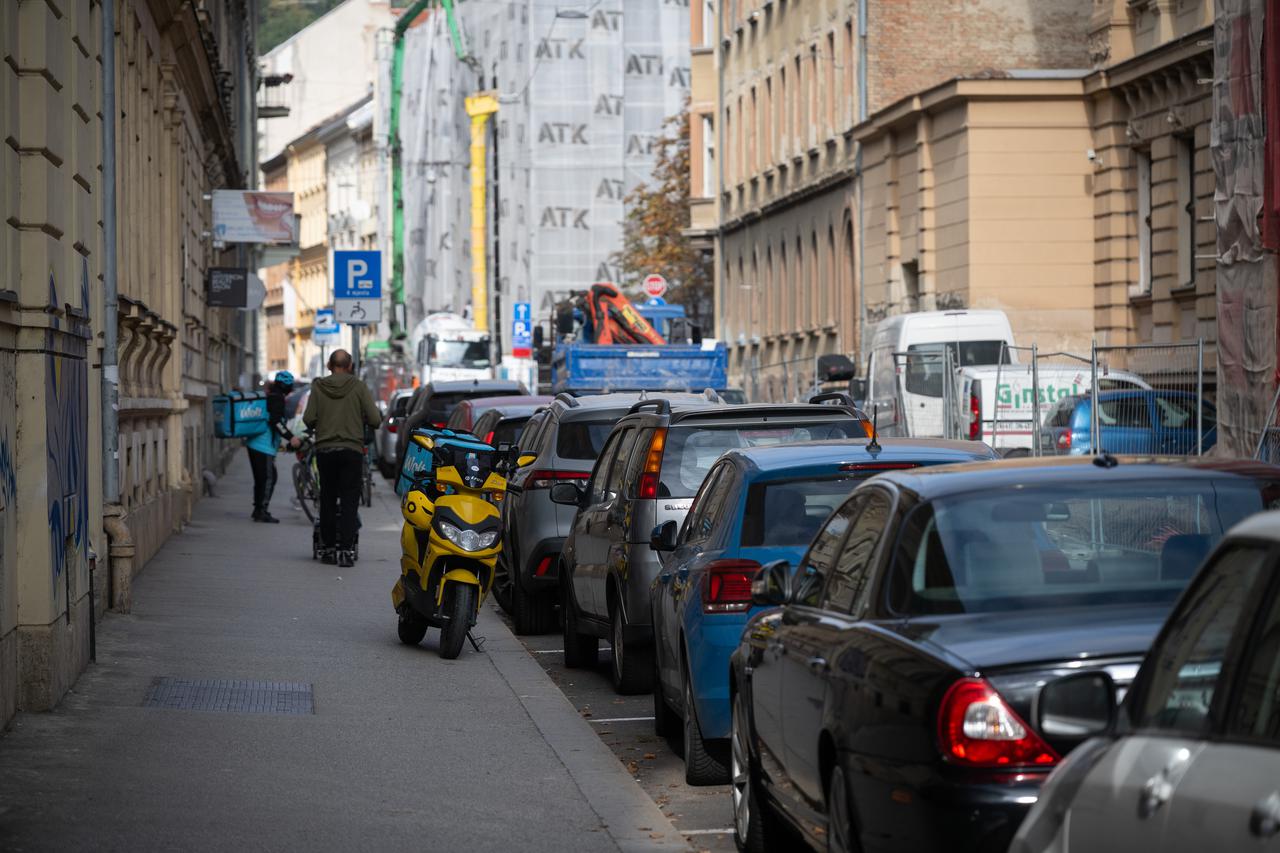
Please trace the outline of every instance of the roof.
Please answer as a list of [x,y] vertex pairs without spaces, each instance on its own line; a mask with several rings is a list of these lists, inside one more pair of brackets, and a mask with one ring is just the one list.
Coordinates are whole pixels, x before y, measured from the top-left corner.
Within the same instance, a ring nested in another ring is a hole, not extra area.
[[[699,394],[680,393],[664,394],[614,392],[610,393],[586,395],[572,398],[577,405],[570,406],[564,402],[560,403],[564,412],[562,419],[576,420],[585,417],[611,417],[615,420],[625,415],[633,405],[643,399],[650,400],[665,399],[675,404],[701,403],[709,406],[706,396]],[[555,399],[561,400],[562,394]]]
[[892,472],[882,475],[928,499],[988,489],[1103,481],[1109,483],[1155,479],[1182,481],[1244,477],[1280,480],[1280,466],[1241,460],[1189,457],[1117,456],[1110,457],[1117,464],[1109,468],[1097,465],[1093,456],[1033,457]]
[[727,455],[741,458],[746,465],[763,473],[780,472],[802,467],[832,464],[917,461],[922,463],[957,462],[991,460],[998,458],[991,448],[979,442],[924,439],[909,439],[881,438],[879,452],[869,451],[870,439],[852,439],[775,445],[729,451]]
[[433,393],[465,393],[471,391],[512,391],[518,394],[525,391],[523,384],[513,380],[477,379],[433,382],[424,387]]
[[1275,542],[1280,542],[1280,509],[1256,514],[1239,523],[1228,531],[1228,538],[1243,538],[1260,539]]
[[858,420],[863,420],[855,410],[851,411],[849,407],[823,404],[754,403],[731,405],[703,403],[672,406],[672,423],[698,417],[713,416],[717,419],[731,420],[779,418],[793,420],[809,417],[840,417]]

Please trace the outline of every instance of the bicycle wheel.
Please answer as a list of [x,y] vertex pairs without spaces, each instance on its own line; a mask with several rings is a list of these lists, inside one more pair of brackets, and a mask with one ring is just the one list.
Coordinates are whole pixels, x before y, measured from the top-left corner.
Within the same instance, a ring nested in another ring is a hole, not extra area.
[[318,522],[318,501],[313,490],[313,483],[309,474],[309,469],[299,462],[294,464],[292,471],[296,496],[301,507],[308,518],[313,524]]

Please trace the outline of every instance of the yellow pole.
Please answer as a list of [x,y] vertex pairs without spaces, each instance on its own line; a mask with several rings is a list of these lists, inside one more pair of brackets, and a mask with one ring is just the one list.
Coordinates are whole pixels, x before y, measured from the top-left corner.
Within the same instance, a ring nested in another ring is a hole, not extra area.
[[482,92],[465,98],[465,107],[470,120],[471,141],[470,152],[471,198],[472,309],[475,328],[483,330],[488,330],[489,321],[486,252],[487,248],[486,161],[486,125],[490,116],[498,111],[498,100],[492,92]]

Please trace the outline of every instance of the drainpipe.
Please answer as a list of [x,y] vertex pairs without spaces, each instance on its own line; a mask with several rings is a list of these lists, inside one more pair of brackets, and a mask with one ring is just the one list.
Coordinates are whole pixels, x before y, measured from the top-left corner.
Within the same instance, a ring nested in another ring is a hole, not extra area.
[[[404,303],[404,218],[402,157],[399,130],[401,95],[403,86],[404,37],[411,24],[434,0],[417,0],[398,18],[393,31],[393,52],[391,74],[391,98],[388,137],[392,159],[392,265],[391,288],[392,308],[390,324],[391,338],[403,336],[404,331],[400,326],[400,318]],[[462,61],[466,56],[454,15],[452,0],[439,0],[445,10],[451,38],[457,58]]]
[[[116,96],[114,3],[108,0],[102,4],[102,136],[103,154],[101,182],[102,186],[104,310],[103,317],[102,390],[103,480],[103,528],[108,540],[109,578],[112,585],[111,606],[121,612],[129,612],[131,604],[131,583],[135,546],[124,518],[124,509],[120,502],[118,404],[118,322],[116,154]],[[91,626],[95,617],[91,612]]]
[[[716,213],[717,219],[716,226],[713,279],[713,283],[720,279],[721,257],[723,250],[722,225],[723,221],[723,199],[725,184],[725,173],[724,164],[727,154],[723,124],[724,102],[724,63],[723,48],[724,18],[723,11],[726,0],[719,0],[716,4],[716,17],[715,52],[717,72],[717,95],[715,123],[717,180]],[[723,337],[724,333],[723,317],[717,315],[715,319],[716,325],[714,331],[717,337]],[[722,306],[724,301],[722,297],[719,302]]]
[[[858,239],[858,325],[859,363],[866,364],[867,352],[865,331],[866,319],[864,230],[863,144],[858,141],[855,156],[855,187],[858,223],[857,227]],[[866,121],[868,114],[867,53],[867,0],[859,0],[858,19],[859,34],[858,59],[858,126]]]

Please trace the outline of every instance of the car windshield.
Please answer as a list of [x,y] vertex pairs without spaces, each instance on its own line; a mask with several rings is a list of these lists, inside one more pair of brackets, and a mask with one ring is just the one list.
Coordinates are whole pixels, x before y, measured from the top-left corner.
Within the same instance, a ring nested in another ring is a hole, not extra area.
[[576,420],[569,422],[562,422],[557,437],[557,455],[563,459],[594,461],[598,456],[616,421],[612,420],[600,421],[588,421]]
[[1150,481],[1057,483],[1051,486],[1023,486],[951,496],[918,505],[904,521],[895,556],[890,593],[892,610],[911,615],[1031,610],[1113,603],[1172,603],[1202,560],[1230,526],[1278,501],[1280,483],[1262,483],[1231,479],[1180,481],[1164,478]]
[[[943,343],[929,343],[909,345],[905,361],[905,386],[908,393],[939,398],[943,396],[943,376],[946,366]],[[951,367],[955,368],[974,365],[1009,363],[1008,351],[1001,340],[947,342],[944,347],[950,351]]]
[[660,476],[659,495],[663,497],[690,497],[696,493],[710,467],[724,452],[734,449],[790,443],[841,439],[864,435],[857,420],[846,419],[804,424],[751,423],[731,425],[687,425],[672,427],[668,432]]
[[752,484],[748,489],[740,543],[742,547],[771,546],[803,546],[809,543],[813,536],[832,511],[846,499],[860,478],[844,476],[817,480],[789,481]]
[[435,342],[433,365],[440,367],[453,367],[473,369],[489,368],[490,362],[488,338],[477,341],[451,341],[443,340]]

